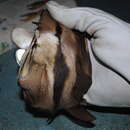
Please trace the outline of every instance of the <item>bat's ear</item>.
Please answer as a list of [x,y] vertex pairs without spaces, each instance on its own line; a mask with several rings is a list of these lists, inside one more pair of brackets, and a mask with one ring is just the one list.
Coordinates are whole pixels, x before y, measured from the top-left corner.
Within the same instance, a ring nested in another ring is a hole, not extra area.
[[96,119],[96,118],[87,111],[84,107],[79,105],[80,106],[74,106],[76,107],[69,108],[66,110],[69,115],[73,118],[80,122],[85,123],[86,123],[86,126],[88,123],[88,127],[93,127],[94,125],[95,124],[90,123]]

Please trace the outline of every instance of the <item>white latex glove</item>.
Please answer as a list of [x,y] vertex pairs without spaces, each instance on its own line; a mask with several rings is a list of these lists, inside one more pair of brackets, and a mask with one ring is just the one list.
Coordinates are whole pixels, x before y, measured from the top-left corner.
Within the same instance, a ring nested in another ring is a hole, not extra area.
[[125,77],[128,81],[129,83],[130,79],[130,25],[127,23],[112,15],[97,9],[91,8],[85,7],[87,8],[68,8],[60,5],[55,2],[51,1],[47,2],[47,7],[52,16],[58,21],[68,27],[76,29],[82,32],[86,31],[86,32],[92,36],[91,42],[91,46],[94,53],[99,59]]

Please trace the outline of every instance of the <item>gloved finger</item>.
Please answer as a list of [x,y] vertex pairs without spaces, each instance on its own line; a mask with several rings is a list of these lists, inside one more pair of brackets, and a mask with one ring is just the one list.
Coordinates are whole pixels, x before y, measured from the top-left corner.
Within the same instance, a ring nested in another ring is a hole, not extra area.
[[[71,16],[71,14],[68,16],[69,15],[66,16],[66,12],[65,14],[67,8],[68,9],[70,8],[60,5],[57,3],[53,1],[49,1],[46,5],[47,8],[51,14],[54,19],[55,19],[66,26],[70,28],[73,28],[73,25],[69,25],[71,22],[70,21],[66,19],[66,17],[72,17]],[[65,16],[65,18],[63,17]]]
[[101,28],[105,28],[103,27],[107,25],[105,24],[111,22],[118,23],[119,23],[120,20],[117,18],[103,11],[97,9],[91,8],[68,8],[66,7],[62,8],[62,6],[55,2],[51,1],[47,3],[47,7],[52,16],[58,21],[66,26],[70,28],[74,28],[79,30],[82,31],[86,31],[90,34],[92,34]]

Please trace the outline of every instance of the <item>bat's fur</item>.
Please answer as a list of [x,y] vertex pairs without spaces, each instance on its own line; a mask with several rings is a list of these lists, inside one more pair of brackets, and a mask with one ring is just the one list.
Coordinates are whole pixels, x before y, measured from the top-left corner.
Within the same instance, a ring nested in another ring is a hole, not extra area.
[[[83,99],[83,95],[87,92],[91,85],[92,80],[91,71],[91,63],[89,54],[88,50],[88,46],[83,35],[77,31],[71,30],[56,21],[52,18],[47,10],[43,10],[39,12],[40,16],[39,22],[33,22],[36,24],[39,35],[34,37],[32,44],[28,50],[25,57],[23,64],[20,69],[19,78],[19,84],[23,89],[24,97],[27,103],[33,107],[44,111],[53,117],[57,114],[58,111],[62,110],[64,111],[76,119],[82,122],[89,123],[95,119],[82,105]],[[31,5],[31,9],[37,8],[38,6],[43,7],[38,2],[36,5],[34,4]],[[30,16],[28,14],[28,21]],[[32,18],[32,13],[31,16]],[[38,17],[38,13],[37,14]]]

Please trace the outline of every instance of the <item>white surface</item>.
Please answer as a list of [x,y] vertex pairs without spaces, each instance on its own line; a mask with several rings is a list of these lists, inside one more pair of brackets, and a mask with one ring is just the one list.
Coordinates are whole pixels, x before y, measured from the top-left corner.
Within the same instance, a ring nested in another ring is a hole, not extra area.
[[120,107],[130,107],[130,85],[123,79],[115,73],[98,63],[95,59],[91,51],[90,47],[89,46],[90,57],[91,55],[92,69],[92,85],[86,95],[84,95],[84,98],[91,104],[97,105],[100,106]]

